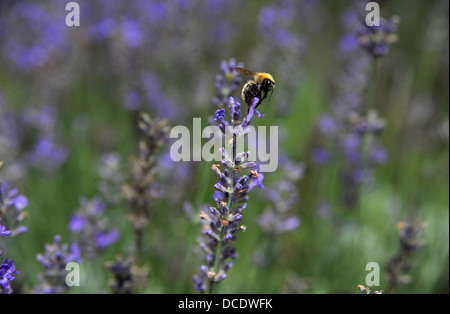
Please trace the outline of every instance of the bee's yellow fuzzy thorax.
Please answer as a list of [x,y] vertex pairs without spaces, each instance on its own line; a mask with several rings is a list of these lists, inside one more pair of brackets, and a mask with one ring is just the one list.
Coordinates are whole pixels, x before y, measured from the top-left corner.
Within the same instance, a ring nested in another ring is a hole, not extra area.
[[258,77],[257,80],[264,81],[262,80],[267,79],[273,82],[274,84],[275,82],[275,81],[271,74],[267,73],[257,73]]

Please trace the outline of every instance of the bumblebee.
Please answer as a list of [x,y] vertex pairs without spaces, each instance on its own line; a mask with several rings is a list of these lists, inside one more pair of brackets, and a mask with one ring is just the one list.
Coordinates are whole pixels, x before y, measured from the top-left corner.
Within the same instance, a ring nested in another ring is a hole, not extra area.
[[275,81],[270,73],[255,73],[240,67],[237,67],[233,69],[240,74],[253,78],[249,80],[243,87],[241,94],[243,101],[247,103],[249,112],[252,101],[255,97],[258,97],[259,101],[256,106],[255,109],[258,107],[267,96],[269,92],[273,92],[273,88],[275,87]]

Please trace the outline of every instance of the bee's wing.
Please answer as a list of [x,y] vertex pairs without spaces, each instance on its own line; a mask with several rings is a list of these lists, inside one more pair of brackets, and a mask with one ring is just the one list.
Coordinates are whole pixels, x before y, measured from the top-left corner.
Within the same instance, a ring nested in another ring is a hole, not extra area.
[[251,77],[255,77],[257,74],[255,73],[240,67],[235,67],[234,70],[240,74],[243,75]]

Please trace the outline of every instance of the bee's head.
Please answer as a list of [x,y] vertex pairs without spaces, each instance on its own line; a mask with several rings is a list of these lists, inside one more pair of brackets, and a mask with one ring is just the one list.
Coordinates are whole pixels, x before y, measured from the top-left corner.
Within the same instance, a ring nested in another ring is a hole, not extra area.
[[264,90],[266,92],[272,91],[275,86],[275,82],[274,81],[269,79],[265,79],[262,84],[262,90]]

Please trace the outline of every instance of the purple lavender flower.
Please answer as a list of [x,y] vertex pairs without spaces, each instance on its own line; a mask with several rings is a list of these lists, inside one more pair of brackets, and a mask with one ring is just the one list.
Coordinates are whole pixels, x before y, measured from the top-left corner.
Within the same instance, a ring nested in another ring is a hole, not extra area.
[[241,117],[240,105],[230,96],[228,106],[232,122],[225,121],[225,109],[218,109],[215,114],[215,119],[219,124],[223,133],[232,131],[232,139],[230,143],[232,152],[228,153],[225,148],[221,148],[223,172],[218,164],[213,164],[212,169],[218,176],[218,181],[214,186],[216,191],[213,196],[216,206],[209,208],[207,212],[202,211],[200,217],[204,224],[202,232],[203,238],[199,239],[200,246],[205,256],[206,264],[202,265],[197,274],[193,278],[196,289],[201,292],[206,291],[212,292],[214,286],[225,279],[227,273],[232,267],[237,257],[236,250],[232,243],[238,239],[238,231],[246,231],[246,226],[240,224],[243,218],[243,212],[247,206],[248,194],[255,186],[262,187],[263,175],[254,170],[250,170],[248,174],[240,174],[256,167],[256,163],[249,161],[249,153],[236,151],[236,138],[249,132],[244,130],[249,126],[256,112],[255,108],[258,103],[259,99],[255,98],[247,115],[242,122],[236,118]]
[[91,24],[89,31],[90,38],[95,41],[101,42],[102,41],[109,38],[113,33],[115,29],[116,25],[112,19],[108,17],[108,18],[103,19],[95,23]]
[[263,232],[278,235],[282,233],[288,232],[292,231],[296,229],[300,226],[300,220],[297,216],[293,216],[286,218],[282,218],[277,216],[277,214],[271,211],[267,211],[261,215],[257,218],[257,222]]
[[[16,181],[24,177],[29,167],[36,167],[41,173],[52,174],[67,160],[68,154],[68,150],[60,142],[57,135],[57,112],[53,107],[49,106],[38,107],[34,106],[20,110],[12,110],[8,104],[2,104],[0,107],[0,144],[0,155],[7,157],[3,160],[9,165],[6,174],[7,179]],[[1,95],[0,102],[3,102]]]
[[[266,236],[267,241],[273,242],[280,234],[294,231],[300,227],[300,218],[292,212],[300,200],[297,188],[297,182],[304,177],[304,164],[297,164],[282,156],[282,171],[281,178],[267,186],[267,191],[263,197],[268,200],[268,204],[261,215],[257,215],[256,222],[261,230]],[[261,245],[252,255],[252,261],[259,266],[266,266],[274,262],[277,253],[271,245]]]
[[71,219],[69,223],[69,230],[72,232],[77,233],[83,231],[87,223],[87,221],[86,219],[83,215],[79,214],[74,214]]
[[81,259],[80,250],[77,244],[74,243],[70,244],[63,244],[59,235],[54,237],[54,243],[45,245],[45,254],[37,254],[37,260],[44,269],[44,272],[38,274],[39,284],[34,289],[35,293],[46,294],[60,294],[65,292],[68,288],[66,284],[65,279],[67,274],[66,269],[66,265],[71,262],[81,263]]
[[262,8],[259,17],[259,30],[262,36],[266,37],[274,43],[284,48],[290,45],[297,47],[298,42],[294,42],[299,39],[292,35],[289,29],[295,20],[296,13],[294,4],[289,1],[284,1],[283,5],[272,5]]
[[21,234],[27,231],[26,227],[22,225],[22,221],[27,217],[28,213],[23,210],[28,206],[28,200],[25,196],[18,194],[18,190],[14,188],[10,188],[9,185],[0,181],[0,226],[4,228],[8,227],[10,233],[14,236]]
[[[302,33],[292,31],[295,29],[304,29],[308,27],[308,23],[302,24],[303,18],[299,18],[302,14],[307,16],[309,14],[303,8],[305,1],[284,0],[279,2],[270,2],[259,10],[258,17],[257,28],[259,37],[258,44],[250,59],[252,62],[251,68],[258,69],[263,72],[270,72],[274,70],[273,67],[277,63],[277,82],[281,82],[277,88],[277,105],[274,107],[278,115],[285,117],[291,112],[294,96],[304,80],[304,73],[301,69],[304,55],[307,50],[307,42]],[[270,64],[266,60],[271,60]]]
[[340,46],[340,51],[344,53],[348,53],[353,51],[359,47],[360,45],[358,38],[355,34],[349,33],[351,34],[347,34],[341,39]]
[[236,67],[243,67],[243,63],[236,63],[236,59],[230,59],[228,62],[224,60],[221,63],[221,73],[216,76],[216,81],[215,86],[217,91],[217,95],[213,98],[213,102],[217,107],[222,108],[226,107],[229,103],[229,99],[231,95],[235,92],[241,83],[242,79],[234,69]]
[[329,160],[329,153],[327,149],[320,147],[316,147],[318,148],[313,149],[312,154],[312,159],[314,163],[318,164],[318,165],[327,163]]
[[375,57],[379,57],[385,55],[389,52],[390,46],[397,41],[397,26],[399,22],[399,18],[395,16],[389,20],[382,18],[380,20],[380,26],[368,26],[364,21],[357,30],[358,39],[362,48],[363,48]]
[[147,101],[152,107],[156,109],[156,115],[162,119],[176,120],[177,116],[180,112],[179,106],[168,97],[162,90],[155,74],[146,74],[143,79],[143,85],[146,93]]
[[334,120],[332,116],[326,115],[324,115],[320,117],[318,121],[318,125],[320,132],[324,135],[333,134],[337,129],[336,121]]
[[[375,25],[370,26],[366,23],[365,16],[366,11],[364,10],[363,3],[359,2],[354,5],[351,9],[346,11],[342,16],[342,21],[348,32],[342,39],[340,45],[341,52],[348,53],[353,52],[356,48],[360,47],[367,51],[371,55],[376,58],[385,55],[389,52],[390,46],[398,40],[397,31],[398,25],[400,20],[398,16],[394,16],[389,19],[380,16],[380,26]],[[354,7],[358,8],[355,11]]]
[[0,222],[0,236],[5,236],[3,237],[10,236],[12,232],[10,230],[6,230],[6,227],[2,225],[1,224]]
[[95,241],[97,248],[103,250],[112,245],[118,241],[120,237],[120,234],[118,230],[114,229],[114,230],[107,232],[101,232],[96,234]]
[[[45,66],[50,59],[56,59],[66,50],[68,43],[66,33],[67,29],[58,27],[61,23],[60,16],[54,11],[49,9],[46,4],[37,2],[29,3],[25,1],[16,1],[9,9],[7,14],[4,18],[2,27],[8,28],[8,36],[4,37],[4,54],[18,68],[23,71],[31,71],[39,67]],[[19,19],[22,23],[16,23]]]
[[240,104],[239,102],[235,102],[234,100],[235,99],[230,96],[229,103],[230,113],[231,119],[233,123],[239,123],[241,116]]
[[[259,174],[249,183],[247,191],[250,192],[253,188],[257,187],[261,189],[265,189],[265,187],[263,183],[264,177],[265,176],[261,173],[257,173]],[[249,163],[246,164],[251,164],[251,166],[245,168],[252,168],[256,167],[256,164],[253,162]],[[240,166],[243,168],[245,167]]]
[[4,163],[9,166],[3,169],[2,170],[2,175],[4,179],[13,182],[17,182],[25,177],[26,173],[27,173],[26,164],[21,156],[22,155],[21,134],[21,125],[19,115],[14,111],[12,107],[7,101],[0,88],[0,155]]
[[[394,42],[397,20],[387,21],[382,19],[380,27],[369,27],[353,7],[342,15],[342,20],[347,32],[340,43],[338,56],[344,65],[344,70],[337,80],[338,94],[331,105],[332,113],[322,115],[317,122],[317,126],[324,141],[315,148],[312,155],[313,160],[318,166],[331,162],[340,163],[339,177],[342,184],[342,203],[345,207],[353,208],[359,204],[360,187],[372,184],[373,172],[376,166],[383,164],[387,161],[388,155],[381,142],[381,135],[385,125],[385,121],[379,118],[376,111],[370,108],[370,101],[374,96],[368,92],[376,79],[376,71],[370,72],[371,65],[376,70],[376,58],[387,53],[382,47],[386,47]],[[358,45],[369,51],[370,55],[361,49],[355,49]]]
[[[15,277],[14,275],[19,273],[20,272],[16,271],[14,260],[11,260],[5,259],[1,265],[0,266],[0,294],[8,294],[13,292],[10,283],[12,281],[16,278]],[[0,252],[0,257],[1,255],[1,250]]]
[[[242,123],[242,128],[247,128],[250,124],[255,114],[260,118],[264,117],[263,113],[262,115],[258,110],[256,110],[257,103],[258,105],[259,99],[255,97],[250,107],[248,114]],[[230,102],[231,104],[231,99]]]
[[117,242],[120,238],[120,234],[117,229],[110,230],[108,226],[109,224],[108,218],[105,215],[105,204],[98,198],[93,198],[92,200],[88,200],[85,198],[80,198],[80,207],[76,213],[72,217],[69,223],[69,230],[76,235],[78,246],[82,248],[82,254],[92,259],[105,251],[110,246]]
[[[0,181],[0,237],[8,237],[12,235],[16,236],[27,231],[26,227],[20,225],[26,214],[23,210],[28,205],[28,201],[26,197],[22,195],[18,195],[17,189],[10,189],[7,185]],[[14,274],[18,273],[15,269],[15,265],[13,260],[4,259],[6,260],[0,265],[0,294],[5,294],[12,293],[10,282],[15,279]],[[0,169],[3,165],[3,161],[0,161]],[[6,226],[13,230],[6,230]],[[2,255],[2,251],[0,248],[0,256]]]
[[127,110],[135,111],[141,108],[142,106],[142,101],[140,96],[138,92],[134,91],[129,91],[125,93],[124,100],[124,105]]
[[225,129],[225,127],[229,126],[229,124],[225,119],[225,109],[219,109],[215,112],[214,119],[220,123],[220,127],[223,129]]
[[[57,130],[57,125],[58,119],[57,110],[51,106],[38,106],[34,105],[19,111],[13,111],[8,119],[13,119],[19,125],[15,127],[15,139],[18,152],[12,152],[17,154],[16,159],[23,160],[23,167],[35,167],[41,172],[48,174],[54,174],[67,159],[68,155],[68,150],[60,142]],[[35,102],[40,103],[39,99]]]
[[44,136],[45,137],[40,138],[36,143],[32,151],[28,153],[27,157],[29,164],[35,167],[39,167],[44,169],[48,172],[54,172],[61,165],[65,162],[68,156],[68,152],[66,148],[59,146],[54,139],[50,136]]
[[169,10],[167,2],[159,0],[146,4],[147,6],[148,12],[147,10],[148,17],[151,22],[154,26],[159,27],[164,26],[167,21],[169,17]]
[[139,47],[142,43],[144,39],[144,35],[142,31],[136,21],[132,20],[127,20],[123,22],[122,26],[122,30],[125,42],[128,47],[133,48]]
[[172,120],[176,120],[177,116],[180,112],[181,108],[167,96],[162,89],[161,86],[160,80],[157,74],[153,72],[143,72],[136,80],[133,76],[132,85],[127,90],[123,98],[124,100],[125,107],[130,110],[137,110],[147,106],[156,111],[155,115],[161,118]]
[[386,163],[387,159],[388,159],[388,155],[385,149],[381,147],[379,148],[374,148],[371,152],[369,158],[371,163],[375,165],[380,165]]

